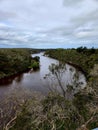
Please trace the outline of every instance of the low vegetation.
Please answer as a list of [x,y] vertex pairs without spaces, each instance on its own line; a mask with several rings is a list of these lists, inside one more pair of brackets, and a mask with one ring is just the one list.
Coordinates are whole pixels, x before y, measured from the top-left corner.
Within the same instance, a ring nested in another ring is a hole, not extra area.
[[45,97],[43,96],[39,93],[35,93],[25,89],[19,87],[12,90],[4,99],[0,100],[0,129],[3,130],[82,130],[83,127],[89,130],[94,129],[92,128],[98,127],[98,107],[96,107],[97,100],[95,96],[89,93],[85,94],[82,90],[82,92],[76,94],[73,100],[68,100],[63,96],[57,93],[50,93]]

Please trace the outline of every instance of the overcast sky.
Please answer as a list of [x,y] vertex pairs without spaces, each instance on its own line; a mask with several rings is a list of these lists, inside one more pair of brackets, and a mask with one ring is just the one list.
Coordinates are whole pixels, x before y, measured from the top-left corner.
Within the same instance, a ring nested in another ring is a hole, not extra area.
[[93,47],[98,47],[98,0],[0,0],[0,48],[3,47],[22,47],[43,48],[70,48],[82,46]]

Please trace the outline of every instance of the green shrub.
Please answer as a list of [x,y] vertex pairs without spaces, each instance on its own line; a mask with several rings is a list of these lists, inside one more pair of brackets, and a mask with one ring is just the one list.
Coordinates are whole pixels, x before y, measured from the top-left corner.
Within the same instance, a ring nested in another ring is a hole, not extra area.
[[39,62],[33,61],[32,62],[30,68],[33,68],[35,70],[39,69]]

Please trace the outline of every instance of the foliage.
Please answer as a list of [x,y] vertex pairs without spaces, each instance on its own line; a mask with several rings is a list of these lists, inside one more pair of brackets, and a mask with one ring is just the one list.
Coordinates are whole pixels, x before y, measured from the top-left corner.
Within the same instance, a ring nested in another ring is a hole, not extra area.
[[[47,86],[50,91],[54,93],[55,92],[61,94],[67,99],[71,99],[73,98],[75,93],[76,93],[85,87],[86,84],[83,84],[85,83],[80,80],[84,77],[81,78],[80,75],[80,73],[74,68],[71,66],[64,64],[61,62],[60,61],[57,65],[53,64],[52,63],[49,67],[50,73],[45,76],[45,78],[48,84]],[[68,80],[67,78],[66,76],[68,76]],[[68,73],[66,73],[67,71]],[[69,75],[67,74],[69,73]],[[85,80],[85,77],[84,78]]]
[[40,58],[37,56],[36,56],[32,58],[31,64],[29,68],[33,68],[33,70],[35,70],[39,69],[40,66],[39,61],[40,63]]
[[[22,90],[19,88],[20,90],[13,93],[14,98],[13,99],[11,95],[11,101],[10,103],[8,99],[8,104],[7,102],[6,107],[2,106],[7,109],[7,112],[2,109],[6,114],[6,116],[4,116],[6,129],[4,130],[18,130],[16,129],[23,130],[75,130],[84,126],[89,129],[94,129],[92,128],[98,127],[98,122],[97,124],[98,118],[98,107],[96,106],[97,102],[97,98],[96,97],[92,92],[90,93],[85,89],[76,94],[74,98],[72,100],[68,100],[63,96],[58,93],[50,93],[45,97],[41,99],[40,95],[39,97],[38,95],[37,99],[33,96],[34,94],[29,93],[26,91]],[[17,118],[12,122],[11,122],[14,116]],[[9,109],[11,112],[11,116],[9,113]],[[12,115],[13,111],[14,109],[14,115]],[[19,106],[19,107],[17,110],[16,108]],[[8,116],[7,114],[8,111]],[[17,99],[18,97],[18,101]],[[10,108],[11,106],[11,110]]]
[[72,130],[76,128],[79,124],[79,118],[78,114],[76,110],[72,104],[71,102],[65,100],[64,97],[59,96],[61,95],[54,95],[56,96],[50,95],[49,96],[45,98],[42,102],[41,107],[42,105],[42,111],[36,111],[31,114],[32,113],[28,113],[28,107],[22,110],[20,115],[17,117],[15,125],[9,130],[13,130],[20,129],[28,130],[28,129],[25,128],[29,128],[29,130],[51,130],[53,129],[58,130],[65,130],[66,127],[66,130]]
[[[31,65],[32,68],[33,66],[35,67],[39,67],[39,58],[37,57],[34,59],[32,59],[31,54],[31,50],[27,49],[0,49],[0,78],[2,78],[10,76],[20,72],[26,71],[29,67]],[[34,63],[34,65],[32,66],[32,63]],[[37,51],[35,50],[34,50],[35,53]],[[33,49],[32,52],[33,53]]]
[[34,61],[39,62],[40,58],[37,56],[36,56],[32,58]]
[[31,68],[33,68],[35,70],[39,68],[39,62],[33,61],[32,60],[30,67]]
[[[3,110],[2,125],[4,126],[1,128],[5,128],[5,130],[58,130],[81,130],[81,128],[85,127],[85,129],[92,129],[96,127],[98,127],[98,74],[97,76],[93,74],[91,79],[90,77],[87,87],[85,89],[81,90],[77,93],[75,95],[71,100],[67,99],[63,96],[58,93],[48,93],[50,94],[43,98],[42,97],[42,101],[40,96],[38,96],[37,100],[36,98],[32,99],[33,95],[32,96],[29,92],[27,96],[23,91],[20,91],[16,92],[16,98],[14,93],[14,98],[12,98],[6,103],[3,101],[1,102],[5,104],[3,104],[1,113],[1,115]],[[46,53],[46,54],[63,62],[67,62],[79,65],[89,76],[92,67],[93,67],[96,62],[97,65],[98,61],[97,59],[98,57],[98,50],[93,48],[92,49],[82,48],[84,47],[76,49],[71,49],[63,50],[65,49],[49,50]],[[15,69],[10,67],[12,64],[13,66],[12,62],[8,62],[10,57],[10,60],[14,61],[14,65],[18,65],[22,66],[24,64],[19,64],[20,60],[24,60],[23,63],[29,63],[27,59],[26,60],[27,53],[29,58],[30,54],[26,49],[26,52],[18,50],[17,55],[16,54],[16,50],[15,50],[15,54],[12,50],[14,49],[12,49],[9,55],[7,51],[5,54],[5,51],[0,52],[0,58],[2,59],[2,63],[0,67],[4,69],[3,70],[2,72],[0,69],[2,75],[6,75],[7,73],[7,68],[3,68],[3,67],[8,65],[10,69],[12,69],[9,71],[8,69],[8,73]],[[56,74],[56,78],[58,78],[58,74],[61,74],[58,72],[62,71],[64,66],[59,67],[61,66],[54,66],[52,68],[50,67],[51,73]],[[37,61],[35,61],[39,58],[35,58],[36,60],[31,62],[31,58],[29,62],[33,64],[28,64],[29,66],[31,65],[32,67],[37,66]],[[70,87],[69,91],[75,86],[70,86]],[[16,58],[18,60],[13,60],[13,58]],[[13,122],[13,117],[16,117]],[[14,56],[12,57],[9,56]],[[15,67],[16,68],[19,66]],[[18,96],[18,101],[17,99]]]
[[[83,71],[86,75],[88,80],[86,81],[88,82],[86,88],[80,91],[79,93],[75,94],[75,96],[72,101],[75,108],[77,108],[77,112],[78,112],[80,116],[81,122],[79,125],[78,130],[88,129],[92,129],[96,127],[98,127],[98,49],[93,49],[95,48],[88,49],[85,47],[80,47],[76,49],[59,49],[49,50],[44,53],[48,56],[56,59],[63,62],[64,63],[68,63],[74,66]],[[74,87],[73,85],[72,87]]]
[[[9,128],[10,128],[15,124],[15,120],[18,124],[17,123],[14,130],[16,129],[17,130],[20,126],[20,129],[18,130],[23,130],[22,128],[24,124],[24,129],[26,124],[27,126],[26,128],[30,127],[29,126],[29,122],[27,122],[31,120],[27,120],[31,118],[32,120],[30,113],[34,114],[33,113],[33,111],[37,110],[38,111],[39,111],[40,101],[43,97],[40,93],[33,92],[27,89],[23,88],[22,88],[18,86],[18,87],[12,89],[11,91],[7,92],[7,94],[1,99],[0,97],[0,130],[9,130]],[[39,98],[40,96],[40,100]],[[27,115],[29,116],[26,116]]]
[[[84,98],[83,100],[82,97],[80,102],[80,98],[78,99],[79,95],[80,97],[82,96],[78,94],[78,96],[76,96],[74,100],[70,101],[65,99],[64,97],[60,95],[55,93],[53,94],[50,93],[48,96],[41,100],[40,105],[38,102],[36,105],[35,104],[33,108],[31,107],[34,103],[34,101],[32,105],[30,105],[30,104],[24,107],[23,105],[23,108],[20,114],[18,115],[16,120],[15,123],[10,130],[17,130],[18,127],[18,129],[29,130],[76,130],[76,129],[81,127],[82,125],[86,125],[87,128],[91,128],[92,129],[96,126],[97,128],[97,120],[98,114],[94,115],[94,117],[91,112],[90,114],[89,106],[87,112],[86,111],[85,106],[86,104],[86,107],[89,102],[87,101],[81,105],[81,102],[83,102]],[[93,100],[89,98],[89,101],[91,101]],[[92,119],[92,116],[94,119],[95,120],[90,120]],[[32,111],[30,111],[30,108],[32,108]],[[78,104],[80,107],[77,108]]]
[[73,64],[74,65],[78,65],[79,69],[80,67],[81,69],[86,75],[88,77],[92,68],[94,67],[94,64],[98,64],[98,49],[93,49],[95,48],[88,49],[85,47],[80,47],[76,49],[59,49],[49,50],[45,52],[47,53],[44,53],[50,57],[57,59],[60,61],[61,61]]
[[15,126],[14,124],[14,128],[9,129],[11,130],[34,130],[31,128],[31,124],[32,118],[31,119],[31,114],[27,109],[25,104],[22,109],[21,113],[18,117],[17,115]]

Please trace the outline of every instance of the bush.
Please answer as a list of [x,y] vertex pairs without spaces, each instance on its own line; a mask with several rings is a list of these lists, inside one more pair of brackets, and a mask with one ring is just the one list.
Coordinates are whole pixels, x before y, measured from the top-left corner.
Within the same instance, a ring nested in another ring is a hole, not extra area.
[[33,68],[35,70],[39,69],[39,62],[33,61],[32,62],[30,68]]

